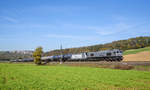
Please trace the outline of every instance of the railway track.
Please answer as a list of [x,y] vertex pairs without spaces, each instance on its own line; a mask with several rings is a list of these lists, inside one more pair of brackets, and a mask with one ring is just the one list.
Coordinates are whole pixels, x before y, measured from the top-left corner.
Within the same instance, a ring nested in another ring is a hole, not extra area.
[[[103,61],[85,61],[87,62],[83,61],[79,61],[77,62],[63,62],[63,64],[82,64],[80,65],[84,64],[82,65],[87,64],[91,64],[104,65],[119,65],[117,64],[124,65],[150,65],[150,61],[126,61],[116,62],[118,61],[114,62],[116,61],[111,62]],[[56,64],[60,62],[58,62],[49,62],[49,64]]]
[[[64,64],[82,64],[80,65],[84,64],[82,65],[87,64],[95,65],[93,64],[100,65],[119,65],[117,64],[124,65],[150,65],[150,61],[120,61],[122,62],[114,61],[110,62],[112,61],[107,62],[109,61],[69,61],[71,62],[66,61],[66,62],[61,63]],[[57,61],[57,62],[52,61],[47,64],[58,64],[61,62]],[[7,63],[11,61],[9,61],[0,61],[0,63]],[[29,62],[24,62],[27,63]],[[18,63],[20,63],[19,61]],[[22,61],[22,63],[23,63],[23,62]],[[30,61],[30,63],[31,63],[31,62]]]

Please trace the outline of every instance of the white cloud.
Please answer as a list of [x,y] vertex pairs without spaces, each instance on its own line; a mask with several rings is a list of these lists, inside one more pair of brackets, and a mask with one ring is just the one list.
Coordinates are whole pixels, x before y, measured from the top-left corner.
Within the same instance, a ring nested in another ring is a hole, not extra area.
[[118,33],[118,32],[122,32],[132,27],[133,26],[128,24],[122,23],[118,23],[110,26],[99,28],[99,31],[97,28],[97,33],[99,33],[101,35],[108,35]]
[[66,6],[67,5],[63,6],[54,6],[50,5],[52,6],[44,5],[40,5],[42,6],[37,6],[29,7],[24,9],[23,12],[29,13],[32,12],[46,14],[58,13],[68,15],[72,15],[73,12],[73,16],[75,14],[79,14],[76,12],[85,11],[83,10],[88,10],[88,7],[84,6],[68,6],[70,5]]
[[88,31],[92,32],[96,34],[103,35],[108,35],[117,33],[125,30],[134,26],[135,25],[131,25],[121,22],[119,23],[114,24],[107,26],[83,26],[85,25],[81,26],[83,25],[69,24],[63,24],[63,28],[68,28],[80,30],[84,31]]
[[76,38],[76,36],[66,35],[62,35],[54,34],[50,34],[45,36],[48,36],[46,37],[55,38],[67,38],[72,39]]
[[49,34],[47,35],[46,36],[46,37],[51,38],[57,38],[62,39],[60,38],[66,39],[79,40],[92,40],[97,37],[93,36],[85,36],[73,35],[69,35],[55,34]]
[[5,16],[0,16],[1,19],[14,23],[17,23],[19,21],[16,19],[11,17]]
[[17,23],[15,24],[0,24],[1,27],[0,28],[9,28],[11,30],[24,30],[24,29],[36,31],[35,30],[37,31],[41,31],[49,29],[49,30],[56,29],[57,29],[58,26],[50,24],[46,24],[32,23]]
[[[88,26],[73,24],[63,24],[59,25],[62,26],[57,28],[63,29],[61,28],[68,30],[68,31],[70,30],[74,30],[74,28],[77,32],[81,32],[79,31],[83,32],[86,31],[93,32],[94,34],[89,35],[89,32],[88,34],[85,38],[91,39],[91,37],[98,37],[98,35],[103,36],[111,35],[112,34],[116,34],[121,32],[130,31],[130,29],[135,27],[135,26],[139,24],[129,24],[122,22],[121,22],[107,26],[99,27],[101,26]],[[49,35],[49,37],[66,38],[73,38],[71,39],[78,38],[82,38],[81,36],[77,36],[65,35]],[[97,36],[94,35],[97,34]],[[85,33],[86,36],[86,32]],[[92,36],[93,35],[95,36]]]
[[[104,25],[106,26],[90,26],[74,24],[70,23],[63,22],[59,21],[61,22],[54,24],[48,24],[28,23],[11,24],[5,25],[1,25],[2,27],[19,29],[22,30],[20,29],[25,29],[25,28],[29,30],[37,30],[39,31],[48,30],[52,32],[52,35],[45,35],[48,37],[58,38],[62,38],[79,39],[85,39],[83,40],[87,39],[90,40],[96,37],[96,38],[100,36],[108,36],[114,34],[122,33],[127,32],[134,32],[130,30],[134,28],[138,28],[136,27],[145,23],[145,22],[136,23],[132,22],[127,22],[121,21],[114,24],[109,24],[108,26]],[[62,35],[58,35],[53,31],[55,30],[65,32],[66,32],[66,35],[60,34]],[[5,17],[5,19],[7,19],[11,21],[15,22],[18,21],[12,18],[6,17]],[[76,32],[76,33],[75,37],[74,35],[70,35],[69,31],[72,30],[71,32]],[[77,35],[77,33],[80,33],[80,36]],[[82,36],[80,32],[82,32],[83,36]]]

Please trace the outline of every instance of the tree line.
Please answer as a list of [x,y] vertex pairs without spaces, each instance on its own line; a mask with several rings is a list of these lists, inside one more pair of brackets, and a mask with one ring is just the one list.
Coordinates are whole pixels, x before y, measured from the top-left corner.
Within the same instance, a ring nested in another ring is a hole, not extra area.
[[[112,43],[101,44],[89,46],[74,48],[72,48],[62,49],[63,54],[64,54],[73,53],[71,54],[86,52],[94,52],[102,50],[113,49],[119,49],[125,51],[125,50],[134,49],[143,48],[149,46],[150,46],[150,37],[146,37],[146,36],[144,37],[140,37],[130,38],[125,40],[121,40],[110,42]],[[45,53],[44,56],[59,55],[60,55],[61,51],[58,49],[56,50],[50,51]]]
[[37,51],[32,54],[34,55],[26,54],[13,53],[5,51],[0,51],[0,60],[7,60],[20,59],[29,58],[33,58],[37,60],[38,61],[34,63],[40,64],[39,59],[40,58],[42,57],[40,56],[45,56],[60,55],[61,53],[66,54],[70,54],[70,53],[72,54],[86,52],[94,52],[102,50],[113,49],[119,49],[124,51],[130,49],[135,49],[142,48],[150,46],[150,37],[138,37],[134,38],[130,38],[125,40],[121,40],[110,42],[112,43],[101,44],[90,46],[81,47],[77,48],[72,48],[62,49],[62,53],[60,50],[60,49],[55,50],[43,53],[42,48],[43,47],[38,47],[40,48],[35,50]]
[[0,60],[6,60],[6,61],[18,59],[31,58],[32,58],[32,55],[30,54],[24,54],[18,53],[14,53],[7,51],[0,51]]

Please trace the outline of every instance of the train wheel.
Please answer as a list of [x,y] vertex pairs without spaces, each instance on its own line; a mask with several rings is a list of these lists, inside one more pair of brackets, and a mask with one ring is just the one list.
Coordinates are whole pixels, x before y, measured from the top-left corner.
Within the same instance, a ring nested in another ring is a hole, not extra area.
[[120,62],[121,60],[121,58],[119,56],[117,61]]
[[110,60],[107,56],[106,60],[109,62]]

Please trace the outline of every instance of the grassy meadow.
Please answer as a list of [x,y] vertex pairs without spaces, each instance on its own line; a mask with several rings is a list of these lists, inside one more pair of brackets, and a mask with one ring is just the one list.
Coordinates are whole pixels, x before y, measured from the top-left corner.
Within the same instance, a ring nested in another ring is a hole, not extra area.
[[7,63],[0,63],[0,90],[114,90],[119,89],[137,90],[141,90],[141,89],[145,90],[150,89],[150,72],[148,71],[125,70],[106,69],[102,68],[86,67],[77,67],[60,65],[50,66],[37,66],[33,64],[19,64],[11,63],[13,64]]
[[132,49],[124,51],[123,53],[124,55],[133,54],[140,53],[138,52],[150,51],[150,47],[146,47],[144,48],[136,49]]

